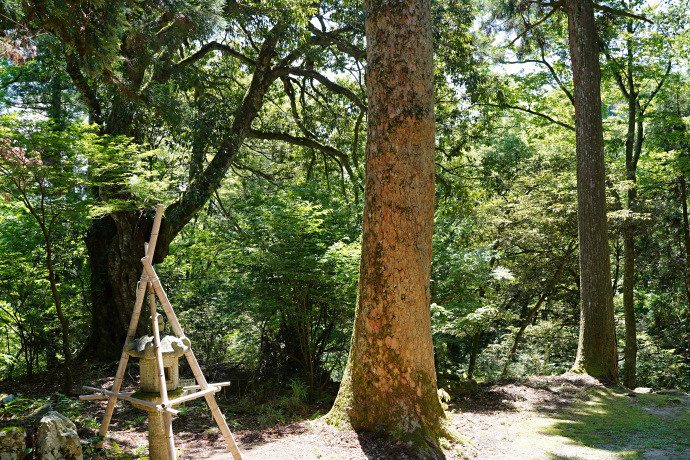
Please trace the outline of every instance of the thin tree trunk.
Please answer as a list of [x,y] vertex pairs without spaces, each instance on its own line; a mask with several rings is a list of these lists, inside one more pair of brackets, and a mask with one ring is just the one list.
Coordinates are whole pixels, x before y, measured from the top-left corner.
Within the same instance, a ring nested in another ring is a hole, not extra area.
[[515,358],[516,352],[524,332],[552,290],[562,273],[571,254],[575,248],[575,244],[571,243],[559,266],[551,279],[545,288],[542,294],[536,304],[529,312],[523,321],[520,328],[517,333],[502,372],[502,376],[506,377],[508,373],[508,369],[510,365]]
[[580,292],[581,308],[580,333],[574,369],[586,372],[595,377],[618,382],[617,349],[614,319],[607,228],[604,151],[600,88],[599,45],[592,0],[566,0],[568,19],[570,49],[574,86],[577,168],[578,226],[580,269]]
[[687,191],[685,175],[681,175],[678,180],[680,184],[681,197],[680,198],[682,206],[684,239],[686,262],[686,278],[685,282],[686,288],[686,295],[688,298],[688,305],[690,305],[690,228],[688,216],[687,195]]
[[625,324],[624,370],[623,385],[633,390],[636,386],[636,364],[637,348],[636,319],[634,301],[634,285],[635,241],[633,229],[626,229],[624,235],[624,273],[623,296]]
[[[636,385],[636,365],[637,347],[636,320],[634,300],[635,266],[635,235],[634,214],[636,206],[636,159],[639,155],[636,151],[636,146],[641,146],[641,142],[635,143],[638,111],[637,93],[634,86],[633,75],[633,57],[630,42],[628,40],[628,69],[627,73],[628,131],[626,141],[626,179],[632,182],[627,191],[627,204],[628,214],[623,231],[624,273],[623,290],[623,300],[625,324],[624,368],[623,383],[626,387],[635,389]],[[632,33],[632,22],[628,21],[628,33]],[[638,131],[637,136],[638,140],[642,140],[642,133]]]
[[439,437],[446,434],[444,413],[437,395],[430,318],[430,298],[429,287],[434,209],[434,148],[433,47],[431,31],[431,4],[429,0],[367,0],[365,4],[367,49],[368,134],[366,152],[366,184],[358,302],[349,358],[337,398],[327,417],[329,423],[361,430],[377,431],[411,443],[418,454],[424,458],[444,458],[437,444]]
[[482,332],[483,331],[479,330],[473,336],[468,367],[467,376],[468,379],[473,379],[473,375],[475,370],[476,364],[476,360],[478,353],[478,349]]
[[62,307],[60,295],[57,288],[57,283],[53,266],[51,235],[46,230],[44,225],[41,226],[44,234],[46,245],[46,260],[51,290],[57,313],[62,329],[62,347],[65,363],[64,370],[63,393],[66,395],[72,395],[73,380],[71,368],[72,364],[72,356],[70,343],[69,322],[64,313]]

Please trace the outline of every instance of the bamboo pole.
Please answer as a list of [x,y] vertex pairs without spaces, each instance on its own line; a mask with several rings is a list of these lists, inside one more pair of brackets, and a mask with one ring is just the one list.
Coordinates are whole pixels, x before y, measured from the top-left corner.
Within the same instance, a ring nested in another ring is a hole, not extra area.
[[[126,369],[129,356],[124,350],[124,345],[123,350],[118,367],[112,389],[112,394],[110,394],[99,432],[101,439],[97,445],[98,449],[102,448],[111,420],[116,400],[116,396],[120,390]],[[146,288],[146,283],[140,282],[127,336],[125,343],[134,339],[144,297]]]
[[[142,262],[144,265],[144,270],[149,277],[149,279],[152,284],[174,332],[179,339],[185,336],[165,292],[148,257],[143,257]],[[213,393],[205,394],[205,399],[220,430],[226,442],[234,460],[242,460],[241,454],[214,397]],[[185,355],[197,382],[202,390],[208,389],[209,385],[206,380],[191,347],[185,354]]]
[[[168,400],[166,380],[164,370],[164,365],[162,353],[160,346],[160,334],[158,322],[158,314],[156,310],[155,295],[153,285],[149,281],[149,297],[154,345],[154,349],[156,360],[156,365],[160,388],[161,407],[168,407]],[[163,418],[166,440],[166,446],[169,460],[176,460],[174,438],[172,428],[172,416],[167,412],[163,414]]]
[[156,210],[152,231],[149,240],[149,245],[146,254],[152,261],[156,246],[163,214],[164,206],[163,204],[158,204]]
[[132,397],[122,393],[118,393],[104,389],[86,386],[81,387],[83,388],[92,391],[105,394],[115,398],[120,398],[134,403],[138,403],[151,408],[154,409],[167,412],[173,415],[179,415],[181,411],[168,407],[164,407],[148,401]]
[[[140,280],[126,339],[125,344],[134,339],[146,290],[147,284],[143,282],[143,272]],[[99,431],[99,435],[102,439],[98,442],[97,447],[102,448],[111,421],[117,396],[110,395]],[[163,205],[159,204],[157,207],[150,239],[148,246],[145,249],[145,253],[153,255],[155,248],[163,214]],[[112,390],[113,394],[118,394],[125,374],[129,356],[124,350],[124,344],[123,349],[113,385]]]
[[[229,380],[228,382],[212,383],[209,384],[209,387],[221,387],[230,386],[231,382]],[[191,386],[187,386],[183,387],[183,390],[198,390],[201,388],[200,385],[189,385]]]
[[168,406],[174,406],[203,396],[204,398],[208,394],[218,392],[222,388],[211,385],[207,389],[183,396],[168,401]]
[[[95,400],[108,399],[109,396],[104,394],[91,394],[89,395],[81,395],[77,398],[81,401],[88,401]],[[119,393],[128,396],[130,396],[135,393],[134,391],[131,391],[127,392]]]

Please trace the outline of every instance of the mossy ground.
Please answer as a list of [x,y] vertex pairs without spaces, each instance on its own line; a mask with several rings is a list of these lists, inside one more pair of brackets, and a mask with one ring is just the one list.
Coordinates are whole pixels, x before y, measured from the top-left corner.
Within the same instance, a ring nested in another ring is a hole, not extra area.
[[678,452],[690,451],[690,409],[685,406],[686,402],[681,397],[655,394],[637,394],[618,388],[591,388],[582,399],[550,417],[554,421],[542,430],[543,434],[565,437],[585,446],[616,452],[626,452],[643,454],[648,449],[666,449]]
[[469,436],[475,451],[466,453],[468,457],[500,459],[518,458],[545,459],[585,458],[596,459],[648,458],[653,459],[690,459],[690,396],[683,394],[638,394],[617,386],[605,386],[588,377],[570,374],[562,377],[534,377],[524,382],[485,386],[479,394],[455,407],[455,412],[451,417],[460,432]]

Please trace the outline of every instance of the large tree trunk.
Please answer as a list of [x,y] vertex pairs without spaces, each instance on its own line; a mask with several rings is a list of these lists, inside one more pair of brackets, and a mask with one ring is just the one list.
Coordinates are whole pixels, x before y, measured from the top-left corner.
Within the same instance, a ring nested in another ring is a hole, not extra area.
[[437,394],[430,320],[430,299],[429,288],[434,206],[434,131],[433,66],[431,26],[431,6],[429,0],[392,1],[368,0],[366,6],[368,121],[368,134],[366,150],[366,185],[358,303],[349,359],[338,396],[326,420],[336,425],[381,432],[411,442],[424,458],[441,458],[437,442],[444,429],[445,416]]
[[[86,242],[91,268],[91,297],[93,308],[89,342],[85,348],[86,352],[102,359],[118,359],[121,354],[135,301],[137,288],[143,268],[141,260],[144,255],[144,244],[148,241],[152,227],[154,213],[121,211],[93,221],[86,236]],[[162,261],[167,252],[171,238],[169,232],[161,230],[156,247],[154,263]],[[148,328],[146,317],[142,315],[137,333],[142,336]]]
[[[86,242],[92,273],[92,294],[93,310],[90,341],[84,351],[102,359],[117,359],[121,354],[136,295],[136,288],[143,268],[140,260],[144,255],[144,243],[148,240],[152,226],[154,214],[152,209],[150,214],[137,211],[124,211],[114,212],[101,219],[94,220],[86,236]],[[284,69],[273,67],[276,47],[282,27],[276,26],[264,41],[257,59],[251,83],[217,152],[203,171],[199,171],[201,165],[196,164],[195,175],[180,198],[166,208],[158,238],[153,263],[159,263],[164,259],[172,240],[204,205],[220,185],[249,132],[253,121],[263,104],[264,97],[268,89]],[[141,319],[139,333],[143,333],[146,321]]]
[[604,152],[601,109],[599,51],[598,35],[595,24],[592,0],[566,0],[568,19],[570,48],[574,86],[577,168],[578,229],[579,240],[581,316],[578,348],[574,369],[583,371],[595,377],[618,382],[617,349],[614,318],[607,230]]

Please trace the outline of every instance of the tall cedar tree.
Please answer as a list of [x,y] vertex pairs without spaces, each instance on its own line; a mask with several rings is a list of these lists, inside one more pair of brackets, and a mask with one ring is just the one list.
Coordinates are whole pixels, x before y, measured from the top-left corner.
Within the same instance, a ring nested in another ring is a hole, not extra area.
[[566,5],[568,18],[569,38],[574,88],[577,170],[577,186],[581,313],[579,342],[574,368],[596,377],[618,382],[617,348],[615,331],[607,227],[604,152],[600,86],[601,76],[599,60],[599,41],[596,27],[592,0],[567,0]]
[[360,430],[378,431],[413,443],[417,451],[425,458],[443,458],[436,442],[443,433],[445,416],[437,394],[430,319],[430,276],[434,207],[434,164],[435,130],[433,87],[433,44],[430,0],[367,0],[366,5],[368,132],[366,151],[366,185],[358,302],[349,358],[337,399],[326,419],[331,423]]

